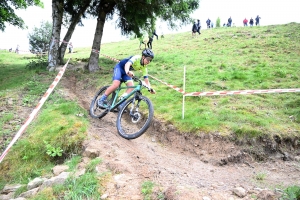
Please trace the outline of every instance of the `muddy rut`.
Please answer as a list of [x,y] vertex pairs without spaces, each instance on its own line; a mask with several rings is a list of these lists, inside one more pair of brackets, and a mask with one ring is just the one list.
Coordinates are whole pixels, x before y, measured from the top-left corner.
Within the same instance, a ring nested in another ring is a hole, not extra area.
[[[243,146],[239,146],[227,139],[222,138],[217,134],[213,135],[203,134],[195,137],[190,133],[180,133],[171,125],[155,119],[146,133],[142,136],[134,140],[126,140],[119,136],[116,129],[116,113],[110,113],[102,119],[94,119],[89,117],[91,125],[88,132],[89,138],[84,144],[85,149],[92,149],[103,161],[98,170],[112,172],[112,178],[104,185],[103,197],[109,199],[144,199],[141,190],[142,185],[146,180],[155,183],[154,189],[151,199],[267,199],[277,199],[285,186],[300,184],[300,162],[295,160],[284,161],[280,155],[275,155],[264,161],[259,161],[252,155],[243,150]],[[84,109],[88,110],[96,89],[88,85],[88,80],[79,81],[74,77],[62,78],[61,83],[64,95],[71,99],[76,99]]]

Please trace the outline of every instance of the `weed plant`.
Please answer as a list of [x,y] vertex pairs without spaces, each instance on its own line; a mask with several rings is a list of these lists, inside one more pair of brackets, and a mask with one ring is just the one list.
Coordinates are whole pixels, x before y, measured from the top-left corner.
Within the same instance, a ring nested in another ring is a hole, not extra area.
[[284,193],[280,199],[281,200],[299,200],[300,198],[300,186],[294,185],[295,186],[290,186],[285,189],[284,192]]
[[141,191],[143,195],[145,200],[149,200],[151,199],[151,195],[153,190],[153,188],[155,184],[153,182],[149,181],[144,181],[146,182],[143,182]]

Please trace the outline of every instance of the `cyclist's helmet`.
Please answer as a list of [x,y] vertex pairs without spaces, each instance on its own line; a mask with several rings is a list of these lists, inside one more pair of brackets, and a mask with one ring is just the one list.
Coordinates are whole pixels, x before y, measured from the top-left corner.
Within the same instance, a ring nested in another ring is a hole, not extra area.
[[144,49],[142,53],[143,56],[147,57],[151,57],[153,59],[154,58],[154,54],[152,50],[150,49]]

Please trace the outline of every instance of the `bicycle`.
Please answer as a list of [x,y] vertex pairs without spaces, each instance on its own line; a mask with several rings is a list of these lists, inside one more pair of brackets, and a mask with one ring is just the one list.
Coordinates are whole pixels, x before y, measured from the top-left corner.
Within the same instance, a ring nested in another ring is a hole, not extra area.
[[[116,124],[119,135],[124,138],[129,140],[137,138],[141,136],[149,127],[153,118],[154,110],[152,103],[149,98],[143,96],[141,90],[146,87],[151,93],[152,89],[147,86],[144,82],[137,77],[132,77],[133,81],[138,82],[138,84],[134,86],[125,87],[121,85],[126,82],[121,80],[120,86],[112,93],[107,97],[107,107],[98,107],[98,101],[104,93],[109,86],[105,86],[100,89],[93,98],[90,105],[90,115],[94,118],[101,118],[105,116],[109,112],[115,112],[118,107],[124,102],[125,102],[124,106],[118,111],[117,121]],[[121,99],[119,97],[120,92],[128,88],[134,88],[129,94],[125,96]]]

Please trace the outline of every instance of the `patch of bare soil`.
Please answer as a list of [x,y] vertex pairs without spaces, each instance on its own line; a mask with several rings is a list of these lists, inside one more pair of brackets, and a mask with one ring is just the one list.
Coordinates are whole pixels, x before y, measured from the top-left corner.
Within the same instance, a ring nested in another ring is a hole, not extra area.
[[[90,118],[91,126],[89,130],[89,140],[85,142],[85,149],[94,149],[103,160],[102,170],[109,170],[113,172],[113,180],[107,184],[104,193],[111,199],[142,199],[141,187],[143,182],[148,180],[157,183],[152,199],[163,196],[168,199],[277,199],[280,194],[279,188],[291,185],[300,184],[300,166],[296,150],[291,147],[295,154],[290,151],[285,152],[266,150],[273,142],[263,140],[249,145],[241,143],[237,144],[229,139],[222,138],[219,134],[203,134],[197,137],[191,133],[179,133],[175,127],[155,119],[146,133],[142,136],[134,140],[126,140],[118,135],[116,127],[116,113],[110,113],[102,119]],[[98,88],[88,87],[89,80],[78,81],[74,77],[61,79],[69,98],[77,98],[83,108],[88,110],[91,101]],[[237,190],[243,188],[246,192],[241,194]]]

